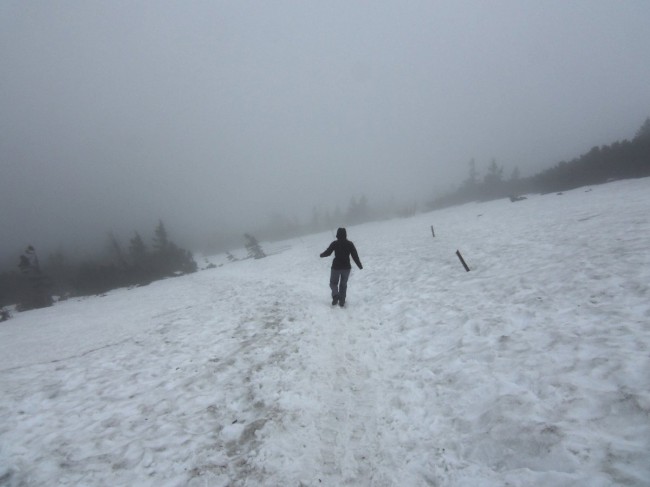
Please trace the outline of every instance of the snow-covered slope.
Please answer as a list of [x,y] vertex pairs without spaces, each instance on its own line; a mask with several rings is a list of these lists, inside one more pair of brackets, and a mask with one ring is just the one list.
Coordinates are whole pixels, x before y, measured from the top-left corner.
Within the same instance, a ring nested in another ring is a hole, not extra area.
[[[504,200],[445,209],[411,218],[351,227],[347,232],[358,248],[365,269],[350,276],[347,309],[331,308],[328,285],[330,259],[318,259],[333,237],[329,232],[279,244],[282,251],[265,259],[241,261],[133,290],[117,290],[105,296],[61,302],[51,308],[18,314],[0,326],[0,485],[277,486],[497,486],[650,485],[650,178],[569,191],[562,195],[534,195],[517,204]],[[460,249],[472,271],[466,273],[454,253]]]

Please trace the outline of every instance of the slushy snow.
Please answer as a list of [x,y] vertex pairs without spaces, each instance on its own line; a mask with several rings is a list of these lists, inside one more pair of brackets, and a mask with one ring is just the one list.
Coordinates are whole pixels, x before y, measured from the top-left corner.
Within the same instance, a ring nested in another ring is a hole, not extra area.
[[[318,258],[334,236],[329,232],[262,246],[273,256],[229,263],[224,255],[209,258],[220,267],[134,289],[114,290],[105,296],[67,300],[49,308],[20,313],[0,326],[0,485],[7,486],[573,486],[650,485],[650,178],[578,189],[559,195],[532,195],[517,204],[504,200],[459,206],[403,219],[348,227],[348,235],[357,247],[365,269],[351,271],[346,309],[332,308],[328,285],[330,260]],[[466,273],[454,252],[460,251],[472,270]]]

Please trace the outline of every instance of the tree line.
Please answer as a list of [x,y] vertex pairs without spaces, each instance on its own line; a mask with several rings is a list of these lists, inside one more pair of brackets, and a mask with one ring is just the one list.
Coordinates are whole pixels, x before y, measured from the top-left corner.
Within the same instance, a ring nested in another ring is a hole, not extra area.
[[[155,280],[196,271],[198,267],[191,252],[180,247],[171,241],[164,223],[159,221],[150,244],[146,244],[139,232],[135,232],[125,247],[114,235],[109,233],[106,248],[102,255],[81,261],[69,259],[63,251],[52,252],[40,261],[36,250],[30,245],[20,257],[17,267],[0,273],[0,308],[15,304],[18,311],[44,307],[53,304],[52,295],[59,299],[75,296],[99,295],[113,289],[146,285]],[[323,212],[314,209],[311,221],[301,225],[297,220],[275,215],[270,218],[267,226],[256,232],[263,238],[269,240],[282,239],[330,229],[343,225],[351,225],[379,218],[379,212],[370,208],[366,196],[351,199],[347,211]],[[246,232],[244,236],[248,257],[258,259],[266,256],[257,238]],[[242,240],[233,237],[226,245],[213,251],[224,251],[234,246]]]
[[42,263],[39,259],[36,250],[30,245],[20,257],[16,270],[0,273],[0,306],[15,304],[19,311],[52,305],[52,296],[64,297],[101,294],[115,288],[146,285],[153,281],[167,277],[194,272],[198,269],[192,253],[180,247],[170,240],[163,222],[158,221],[150,247],[146,244],[138,232],[130,239],[128,247],[124,247],[114,235],[108,235],[108,252],[103,256],[76,264],[68,261],[62,252],[51,253]]
[[469,164],[469,175],[457,190],[437,198],[430,202],[428,208],[433,209],[474,201],[483,201],[511,196],[513,200],[523,193],[541,193],[560,192],[588,185],[599,184],[614,180],[645,177],[650,176],[650,118],[647,118],[632,140],[617,141],[613,144],[593,147],[590,151],[570,161],[563,161],[550,168],[528,178],[521,178],[516,167],[508,179],[504,178],[503,169],[494,159],[490,162],[484,177],[480,178],[473,159]]
[[[33,247],[28,247],[20,258],[16,269],[0,273],[0,307],[17,303],[18,310],[49,306],[52,302],[52,295],[61,297],[100,294],[115,288],[145,285],[158,279],[197,271],[197,266],[191,252],[179,247],[170,240],[163,222],[159,221],[150,245],[146,244],[137,231],[125,247],[114,235],[109,235],[106,255],[78,263],[70,262],[61,251],[51,254],[41,263]],[[604,183],[612,180],[650,176],[650,118],[647,118],[633,139],[593,148],[588,152],[568,162],[564,161],[531,177],[521,178],[516,166],[507,179],[502,168],[495,159],[491,160],[483,177],[480,177],[474,160],[469,161],[469,174],[458,189],[431,201],[427,206],[432,209],[475,201],[482,201],[510,196],[514,202],[520,194],[559,192],[587,185]],[[417,210],[417,203],[401,207],[381,210],[371,207],[366,196],[351,199],[345,212],[338,207],[332,212],[313,209],[311,220],[302,224],[295,218],[291,219],[277,214],[271,217],[267,226],[258,230],[258,234],[264,239],[275,240],[333,229],[342,225],[351,225],[388,218],[413,216]],[[245,234],[249,257],[260,258],[265,255],[256,238]],[[225,247],[211,250],[226,251]]]

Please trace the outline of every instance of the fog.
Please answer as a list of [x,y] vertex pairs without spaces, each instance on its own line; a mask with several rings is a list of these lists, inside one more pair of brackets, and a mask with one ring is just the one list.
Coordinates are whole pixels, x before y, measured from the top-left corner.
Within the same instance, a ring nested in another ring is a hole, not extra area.
[[421,203],[459,184],[466,175],[470,158],[481,172],[494,157],[508,175],[516,165],[525,177],[595,146],[630,137],[650,113],[650,3],[645,1],[449,1],[305,2],[193,1],[189,2],[5,1],[0,4],[0,259],[32,244],[41,249],[78,248],[103,240],[109,230],[124,239],[137,230],[145,234],[162,218],[173,240],[200,247],[221,233],[253,231],[276,214],[307,220],[313,209],[347,208],[350,198],[365,195],[371,205],[389,201]]

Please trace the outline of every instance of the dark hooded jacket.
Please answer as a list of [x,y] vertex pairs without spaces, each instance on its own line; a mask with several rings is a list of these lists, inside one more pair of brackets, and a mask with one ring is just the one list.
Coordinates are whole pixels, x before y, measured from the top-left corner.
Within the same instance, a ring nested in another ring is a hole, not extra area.
[[351,269],[350,255],[360,270],[363,268],[356,249],[353,243],[347,239],[347,233],[345,228],[339,228],[336,235],[337,240],[332,242],[324,252],[320,254],[321,258],[330,256],[333,251],[335,256],[332,263],[332,269],[340,270]]

